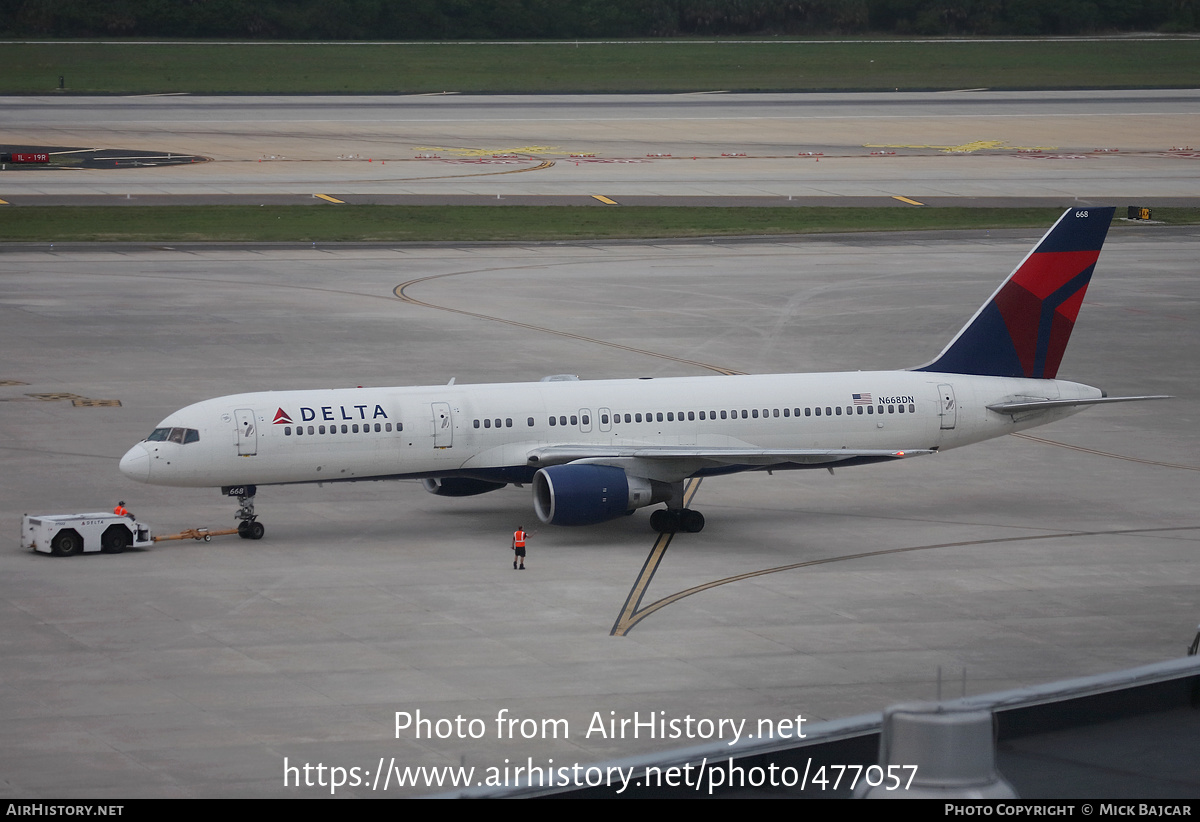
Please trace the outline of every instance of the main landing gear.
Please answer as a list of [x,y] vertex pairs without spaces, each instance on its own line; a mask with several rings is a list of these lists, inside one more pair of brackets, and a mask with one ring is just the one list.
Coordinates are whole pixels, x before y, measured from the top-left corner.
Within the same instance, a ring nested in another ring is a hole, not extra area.
[[650,525],[657,533],[674,533],[678,532],[697,533],[703,530],[705,523],[704,517],[700,512],[693,509],[684,508],[674,509],[669,508],[655,510],[650,516]]
[[258,521],[254,509],[254,497],[256,493],[256,485],[236,486],[221,488],[225,496],[238,497],[239,507],[234,517],[239,520],[237,532],[240,538],[256,540],[262,539],[265,533],[265,526]]

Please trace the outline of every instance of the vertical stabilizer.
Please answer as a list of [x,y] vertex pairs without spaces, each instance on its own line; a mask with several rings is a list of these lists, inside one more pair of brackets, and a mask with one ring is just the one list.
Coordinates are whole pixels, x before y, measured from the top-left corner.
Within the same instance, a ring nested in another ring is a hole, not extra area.
[[919,371],[1044,379],[1055,378],[1115,210],[1114,207],[1068,210],[933,362],[915,369]]

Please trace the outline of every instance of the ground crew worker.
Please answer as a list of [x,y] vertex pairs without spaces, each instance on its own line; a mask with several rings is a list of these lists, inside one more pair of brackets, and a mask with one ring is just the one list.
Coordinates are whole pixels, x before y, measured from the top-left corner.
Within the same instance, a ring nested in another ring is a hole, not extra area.
[[[525,570],[524,562],[526,555],[526,543],[527,535],[520,526],[514,533],[512,543],[512,547],[514,554],[513,569]],[[518,559],[520,564],[518,565]]]
[[132,520],[136,518],[125,508],[125,501],[118,501],[117,505],[114,509],[114,515],[121,516],[127,517]]

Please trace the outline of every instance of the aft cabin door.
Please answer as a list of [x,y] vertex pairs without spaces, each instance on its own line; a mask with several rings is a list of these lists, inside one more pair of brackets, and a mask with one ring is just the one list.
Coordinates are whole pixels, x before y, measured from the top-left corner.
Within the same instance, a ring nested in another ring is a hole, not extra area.
[[443,449],[452,447],[453,441],[453,424],[450,403],[432,403],[432,417],[434,449]]
[[254,411],[249,409],[239,409],[234,411],[237,427],[237,436],[238,455],[243,456],[257,455],[257,431]]
[[954,429],[956,424],[956,402],[953,387],[948,384],[943,384],[938,386],[939,395],[940,417],[940,426],[942,430]]

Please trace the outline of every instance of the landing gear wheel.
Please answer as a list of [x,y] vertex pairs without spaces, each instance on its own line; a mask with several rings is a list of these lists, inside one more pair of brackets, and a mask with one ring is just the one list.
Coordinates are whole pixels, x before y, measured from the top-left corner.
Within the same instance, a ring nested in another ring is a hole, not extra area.
[[248,538],[254,540],[258,540],[262,539],[265,533],[265,526],[261,523],[257,521],[248,522]]
[[682,521],[682,529],[689,533],[698,533],[703,530],[705,523],[704,516],[698,511],[690,509],[685,509],[680,512]]
[[238,536],[244,539],[251,539],[250,532],[250,527],[251,523],[248,521],[241,521],[237,527]]
[[51,542],[51,549],[53,554],[57,556],[72,556],[81,552],[82,548],[82,539],[78,533],[72,530],[69,530],[58,533]]
[[109,527],[101,537],[101,548],[103,553],[120,554],[131,545],[131,536],[127,528],[118,525],[114,525]]
[[651,514],[650,523],[652,529],[658,533],[674,533],[680,529],[680,522],[676,512],[668,509],[658,509]]

